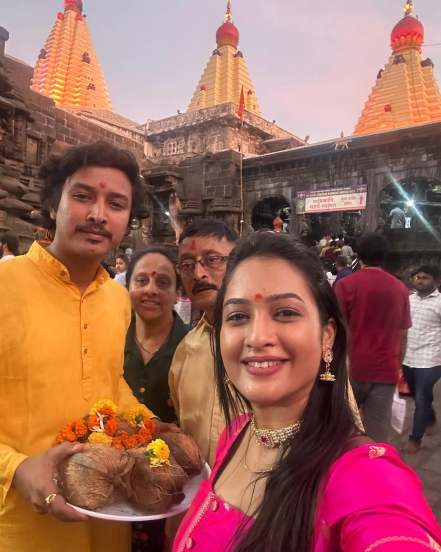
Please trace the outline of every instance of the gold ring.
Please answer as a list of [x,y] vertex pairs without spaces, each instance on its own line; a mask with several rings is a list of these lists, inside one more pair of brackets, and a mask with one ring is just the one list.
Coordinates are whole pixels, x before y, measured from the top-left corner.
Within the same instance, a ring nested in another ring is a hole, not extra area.
[[50,506],[53,501],[54,501],[57,496],[57,493],[50,493],[44,500],[45,504],[48,506]]

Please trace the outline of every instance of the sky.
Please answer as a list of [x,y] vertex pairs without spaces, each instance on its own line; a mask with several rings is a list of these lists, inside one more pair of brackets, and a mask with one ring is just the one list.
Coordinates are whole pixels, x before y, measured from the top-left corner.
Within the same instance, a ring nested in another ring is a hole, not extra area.
[[[233,0],[233,19],[241,34],[240,47],[248,64],[264,116],[302,138],[309,135],[312,143],[352,132],[380,68],[386,63],[390,54],[390,31],[403,15],[404,0]],[[215,33],[225,14],[226,0],[83,0],[85,12],[99,60],[103,69],[115,111],[140,123],[173,115],[179,110],[185,111],[215,44]],[[6,52],[33,65],[55,21],[56,13],[63,10],[63,0],[0,0],[0,24],[10,32],[10,39],[6,46]],[[415,11],[425,26],[425,46],[423,56],[434,60],[437,79],[441,85],[441,0],[414,0]]]

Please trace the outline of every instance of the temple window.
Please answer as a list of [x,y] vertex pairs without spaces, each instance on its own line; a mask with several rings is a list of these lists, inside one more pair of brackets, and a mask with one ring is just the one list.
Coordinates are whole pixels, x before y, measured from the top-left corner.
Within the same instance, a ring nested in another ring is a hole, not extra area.
[[26,150],[25,155],[26,163],[30,165],[39,165],[40,163],[41,145],[40,140],[29,136],[27,136],[26,141]]
[[90,57],[87,51],[82,54],[82,62],[90,64],[91,62]]

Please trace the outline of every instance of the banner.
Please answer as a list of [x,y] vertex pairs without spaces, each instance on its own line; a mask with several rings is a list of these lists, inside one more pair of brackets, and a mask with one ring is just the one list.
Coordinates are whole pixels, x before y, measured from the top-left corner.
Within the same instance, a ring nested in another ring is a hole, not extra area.
[[351,211],[357,211],[366,209],[367,197],[367,186],[357,186],[346,188],[297,192],[297,205],[296,212],[308,214],[328,212]]

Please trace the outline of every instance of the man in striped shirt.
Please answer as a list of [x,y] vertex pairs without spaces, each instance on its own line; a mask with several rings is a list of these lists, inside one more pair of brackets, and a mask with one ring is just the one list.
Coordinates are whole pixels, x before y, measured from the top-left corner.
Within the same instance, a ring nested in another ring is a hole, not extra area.
[[416,291],[410,298],[410,303],[412,326],[408,331],[407,349],[403,363],[403,372],[411,390],[415,397],[415,411],[412,432],[405,448],[406,451],[412,453],[419,450],[424,433],[431,434],[436,428],[436,416],[433,407],[433,389],[436,383],[441,377],[441,295],[438,289],[441,278],[441,272],[437,266],[424,265],[415,270],[412,275],[414,287]]

